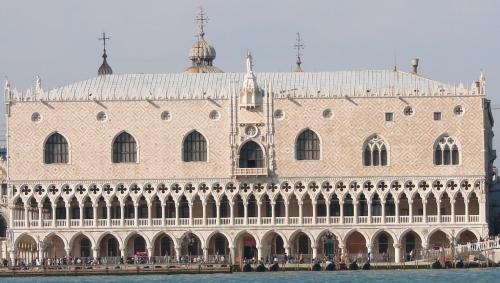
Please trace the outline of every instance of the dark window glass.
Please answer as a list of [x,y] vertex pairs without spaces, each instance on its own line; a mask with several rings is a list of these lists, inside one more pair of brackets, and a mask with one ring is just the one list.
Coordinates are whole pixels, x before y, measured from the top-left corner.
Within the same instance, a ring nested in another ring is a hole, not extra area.
[[62,135],[58,133],[53,133],[47,140],[44,147],[44,161],[46,164],[63,163],[68,163],[68,154],[69,156],[68,148],[68,144],[66,140]]
[[240,151],[240,155],[239,166],[241,168],[260,168],[264,167],[264,159],[262,150],[260,146],[256,143],[252,141],[250,141],[243,145],[243,146]]
[[316,133],[311,130],[307,129],[300,134],[297,140],[296,145],[296,160],[320,160],[320,142],[318,137]]
[[113,163],[132,163],[136,162],[137,158],[137,147],[135,139],[131,135],[126,132],[122,132],[119,136],[115,138],[113,145]]
[[207,143],[205,137],[197,131],[194,131],[187,136],[184,141],[183,148],[183,160],[186,162],[192,162],[207,161]]

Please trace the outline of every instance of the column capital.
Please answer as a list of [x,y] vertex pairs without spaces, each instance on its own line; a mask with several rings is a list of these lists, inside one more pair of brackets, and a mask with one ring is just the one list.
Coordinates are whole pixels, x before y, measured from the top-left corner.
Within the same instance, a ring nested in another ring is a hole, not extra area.
[[401,244],[399,243],[393,243],[393,247],[396,249],[397,248],[401,248]]

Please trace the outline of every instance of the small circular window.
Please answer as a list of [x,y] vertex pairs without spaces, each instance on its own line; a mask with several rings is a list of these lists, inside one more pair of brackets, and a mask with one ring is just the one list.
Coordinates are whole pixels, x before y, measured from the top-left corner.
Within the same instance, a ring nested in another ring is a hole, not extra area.
[[257,135],[257,129],[254,125],[250,125],[245,128],[245,134],[248,136],[253,137]]
[[216,110],[212,110],[209,115],[209,118],[212,120],[219,120],[220,116],[220,113]]
[[40,122],[42,118],[40,114],[41,113],[35,112],[31,115],[31,118],[32,122],[36,123]]
[[104,112],[102,111],[98,113],[96,117],[97,121],[101,122],[105,122],[107,119],[107,114]]
[[331,119],[333,115],[333,113],[331,109],[325,109],[322,114],[323,118],[327,119]]
[[163,111],[161,114],[161,120],[166,121],[167,121],[171,120],[171,114],[167,111]]
[[280,120],[284,119],[284,112],[281,110],[279,109],[275,111],[274,114],[274,118],[278,120]]
[[459,105],[457,106],[455,106],[454,110],[454,114],[458,116],[459,116],[463,115],[464,111],[463,107]]
[[407,116],[413,116],[414,112],[414,111],[413,107],[409,106],[406,106],[404,109],[404,115]]

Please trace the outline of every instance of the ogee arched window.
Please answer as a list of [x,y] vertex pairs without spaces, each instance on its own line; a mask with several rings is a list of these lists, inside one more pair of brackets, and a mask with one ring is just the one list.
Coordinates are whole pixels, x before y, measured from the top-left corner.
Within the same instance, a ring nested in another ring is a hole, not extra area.
[[363,166],[388,166],[388,152],[386,144],[383,138],[378,135],[371,135],[365,142],[363,149]]

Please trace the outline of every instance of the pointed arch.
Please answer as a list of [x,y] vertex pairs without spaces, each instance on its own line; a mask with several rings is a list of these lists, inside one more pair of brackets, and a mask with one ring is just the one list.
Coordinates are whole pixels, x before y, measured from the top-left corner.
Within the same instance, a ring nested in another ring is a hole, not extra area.
[[321,152],[321,143],[318,135],[312,129],[306,128],[297,136],[295,144],[295,148],[296,160],[320,160]]
[[132,135],[125,131],[121,131],[113,140],[112,149],[112,163],[137,163],[137,144],[136,140]]
[[366,139],[364,143],[362,148],[363,152],[362,157],[364,166],[387,166],[389,163],[389,147],[387,143],[384,138],[377,134],[373,134]]
[[44,164],[65,164],[69,163],[69,145],[67,140],[60,132],[54,132],[48,136],[44,143]]
[[204,135],[197,131],[193,130],[186,135],[183,140],[183,162],[207,162],[207,156],[208,152],[207,147],[207,141]]

